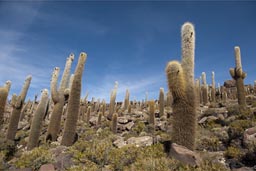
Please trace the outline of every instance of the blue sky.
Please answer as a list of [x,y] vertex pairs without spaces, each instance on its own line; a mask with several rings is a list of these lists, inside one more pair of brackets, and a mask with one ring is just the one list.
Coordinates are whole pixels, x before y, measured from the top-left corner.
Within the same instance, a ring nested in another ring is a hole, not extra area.
[[196,35],[195,70],[195,76],[199,77],[202,72],[206,72],[208,84],[210,84],[211,71],[215,71],[216,82],[223,84],[224,80],[230,79],[229,68],[235,66],[234,55],[234,46],[240,45],[243,69],[248,75],[244,82],[253,84],[256,72],[256,64],[255,60],[256,54],[256,2],[251,1],[245,2],[234,2],[228,1],[222,2],[182,1],[184,2],[166,1],[158,2],[154,1],[128,2],[103,1],[93,2],[52,2],[41,1],[37,2],[0,2],[0,80],[2,85],[7,79],[12,81],[11,93],[19,93],[25,78],[29,73],[33,76],[28,95],[30,99],[43,88],[49,88],[51,76],[54,67],[59,66],[63,72],[66,58],[72,51],[76,56],[72,66],[73,73],[80,53],[84,50],[88,55],[83,77],[82,97],[89,91],[89,100],[93,97],[109,100],[110,93],[115,81],[119,82],[117,101],[123,100],[126,88],[130,89],[131,100],[135,99],[140,100],[146,97],[144,92],[148,92],[149,99],[158,98],[159,88],[163,87],[167,92],[167,84],[165,72],[165,66],[169,60],[181,60],[181,45],[180,30],[183,23],[189,21],[195,25]]

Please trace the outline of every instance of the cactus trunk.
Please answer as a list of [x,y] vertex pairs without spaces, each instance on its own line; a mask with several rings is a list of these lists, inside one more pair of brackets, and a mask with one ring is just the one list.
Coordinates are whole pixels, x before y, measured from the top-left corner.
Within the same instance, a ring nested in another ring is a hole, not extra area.
[[184,146],[194,151],[195,146],[196,126],[196,100],[194,84],[194,59],[195,37],[194,26],[190,23],[185,23],[182,27],[182,64],[176,61],[172,61],[167,64],[166,71],[168,82],[169,91],[172,92],[173,98],[174,99],[173,106],[173,122],[172,141],[176,143]]
[[76,127],[77,121],[79,114],[79,109],[81,92],[82,78],[83,71],[87,56],[86,54],[82,52],[80,55],[78,63],[75,71],[74,78],[73,82],[71,86],[70,95],[68,102],[67,114],[67,118],[65,122],[63,137],[61,143],[62,145],[69,146],[73,144],[75,140],[76,131]]
[[32,150],[34,148],[38,146],[38,143],[41,130],[42,124],[43,119],[46,112],[48,101],[48,91],[49,90],[45,89],[42,91],[40,103],[38,105],[34,115],[33,119],[29,136],[28,147],[27,145],[28,150]]
[[14,140],[17,130],[19,121],[22,108],[27,94],[27,92],[31,82],[32,76],[28,76],[25,81],[24,85],[21,92],[13,109],[12,112],[9,125],[8,128],[6,138],[10,140]]

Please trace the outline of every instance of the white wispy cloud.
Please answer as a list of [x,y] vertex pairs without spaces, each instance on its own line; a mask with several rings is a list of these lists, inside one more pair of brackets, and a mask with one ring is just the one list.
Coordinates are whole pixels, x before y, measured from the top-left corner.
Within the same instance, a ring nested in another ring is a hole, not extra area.
[[[147,91],[149,95],[149,99],[157,98],[158,97],[159,89],[160,87],[164,87],[166,86],[165,75],[148,75],[148,77],[145,77],[141,76],[136,78],[136,76],[128,75],[114,74],[116,75],[107,75],[103,76],[102,80],[97,84],[98,85],[89,83],[85,85],[86,89],[89,93],[89,99],[93,97],[97,99],[100,98],[100,99],[104,99],[108,102],[110,98],[110,95],[111,91],[114,87],[115,81],[118,81],[117,100],[118,101],[123,101],[123,100],[125,96],[126,89],[129,89],[130,93],[130,99],[132,100],[136,99],[137,100],[141,100],[145,98],[145,95]],[[85,95],[85,92],[82,93]]]

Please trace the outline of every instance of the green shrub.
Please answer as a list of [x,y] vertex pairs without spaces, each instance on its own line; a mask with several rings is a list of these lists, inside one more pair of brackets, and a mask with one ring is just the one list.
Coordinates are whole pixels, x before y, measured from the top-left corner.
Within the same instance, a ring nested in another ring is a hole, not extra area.
[[231,139],[232,139],[242,136],[245,130],[245,129],[249,128],[253,126],[253,124],[251,120],[237,120],[233,121],[230,125],[229,130],[228,128],[228,133]]
[[225,152],[225,156],[228,158],[240,159],[241,158],[243,154],[241,150],[238,148],[230,146],[230,148],[229,146]]
[[31,151],[27,151],[22,154],[20,158],[16,159],[18,160],[14,162],[14,165],[18,168],[31,168],[34,170],[38,170],[41,166],[41,165],[49,163],[53,163],[54,161],[53,157],[49,151],[49,150],[42,147],[37,147],[39,148],[35,148]]

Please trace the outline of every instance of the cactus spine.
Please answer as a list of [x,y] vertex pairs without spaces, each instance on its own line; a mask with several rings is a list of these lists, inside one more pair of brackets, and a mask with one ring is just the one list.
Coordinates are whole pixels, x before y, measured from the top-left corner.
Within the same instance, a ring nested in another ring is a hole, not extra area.
[[41,94],[41,99],[38,105],[36,110],[35,111],[34,116],[32,122],[31,128],[29,136],[28,147],[27,145],[28,150],[32,150],[33,148],[38,146],[38,143],[41,130],[42,124],[43,119],[46,112],[48,101],[48,90],[46,89],[44,89]]
[[159,109],[160,117],[164,115],[164,89],[162,88],[160,88],[159,97]]
[[22,108],[27,94],[27,92],[31,82],[32,76],[28,75],[26,79],[20,94],[14,107],[12,111],[12,112],[9,125],[8,128],[6,138],[10,140],[14,140],[17,130],[19,121]]
[[4,115],[5,107],[8,95],[8,89],[5,87],[0,87],[0,129],[4,121]]
[[212,102],[215,103],[216,102],[215,93],[216,95],[215,86],[215,74],[212,70],[212,84],[211,97]]
[[168,85],[169,89],[173,96],[174,101],[173,104],[173,125],[172,140],[176,143],[184,146],[192,150],[195,148],[196,118],[196,103],[194,85],[194,57],[195,41],[195,37],[194,26],[190,23],[185,23],[182,27],[182,34],[181,32],[182,40],[182,60],[181,64],[176,61],[171,61],[167,64],[166,71],[168,81]]
[[237,93],[238,103],[241,109],[246,107],[245,93],[244,82],[244,78],[245,78],[247,74],[242,70],[241,58],[240,49],[237,45],[234,49],[235,51],[235,59],[236,67],[234,68],[230,68],[230,74],[233,79],[236,80]]
[[85,63],[87,58],[87,54],[83,52],[80,55],[78,63],[75,71],[74,78],[74,79],[71,86],[70,95],[68,100],[67,117],[66,121],[65,122],[63,137],[61,143],[62,145],[69,146],[73,144],[75,140],[76,128],[77,121],[79,114],[79,109],[81,92],[82,76],[84,68]]
[[46,140],[56,141],[57,139],[58,134],[60,130],[60,128],[61,118],[65,101],[64,94],[64,92],[68,85],[69,78],[72,61],[74,60],[74,54],[71,53],[67,59],[66,62],[65,67],[60,84],[58,91],[57,88],[57,84],[60,70],[57,66],[54,70],[52,75],[51,84],[51,95],[54,105],[47,131]]

